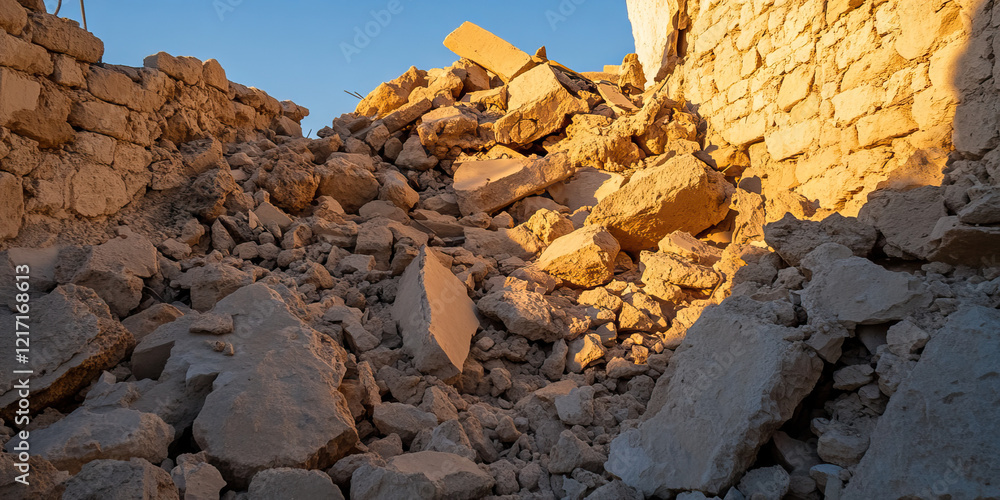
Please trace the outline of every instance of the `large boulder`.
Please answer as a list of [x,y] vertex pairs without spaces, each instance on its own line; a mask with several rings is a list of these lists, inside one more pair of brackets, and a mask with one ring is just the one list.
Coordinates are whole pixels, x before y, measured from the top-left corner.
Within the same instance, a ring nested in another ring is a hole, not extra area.
[[555,239],[539,257],[537,265],[540,269],[573,285],[586,288],[602,285],[610,280],[613,276],[615,261],[620,249],[617,240],[601,226],[585,226],[585,227]]
[[[31,388],[30,401],[34,408],[44,408],[73,395],[86,386],[104,370],[110,369],[119,363],[134,344],[133,335],[113,318],[107,306],[92,289],[74,285],[62,285],[47,295],[31,302],[30,339],[32,347],[25,366],[34,371],[30,383]],[[0,418],[12,420],[19,400],[18,377],[9,370],[2,370],[0,374]],[[0,354],[13,365],[15,358],[14,334],[11,330],[10,342],[0,345]],[[0,319],[12,328],[16,325],[13,315],[3,307],[0,311]]]
[[[79,408],[64,418],[47,427],[31,433],[32,452],[50,461],[58,469],[75,474],[88,462],[99,459],[124,460],[136,457],[159,463],[166,459],[168,448],[174,437],[174,429],[156,415],[125,408],[119,408],[103,411],[92,411],[86,408]],[[12,441],[8,446],[9,451],[15,445]]]
[[422,372],[433,374],[443,379],[450,379],[460,374],[470,349],[471,340],[479,326],[475,303],[469,298],[466,286],[425,247],[421,248],[417,257],[408,265],[401,278],[392,311],[393,318],[397,321],[405,349],[414,359],[415,367]]
[[841,498],[848,499],[889,498],[1000,498],[1000,485],[996,480],[1000,475],[1000,427],[994,425],[996,412],[995,402],[1000,398],[1000,357],[1000,311],[983,307],[966,307],[949,316],[947,323],[928,343],[908,378],[901,383],[889,402],[872,435],[870,447],[858,465]]
[[589,112],[586,102],[575,98],[561,83],[554,67],[544,64],[534,68],[513,79],[508,86],[508,112],[494,123],[494,130],[497,142],[505,144],[528,144],[550,134],[557,132],[564,127],[567,115]]
[[179,500],[178,492],[168,472],[142,458],[133,458],[128,461],[110,460],[96,460],[85,465],[79,473],[66,482],[66,490],[62,497],[66,500],[131,500],[135,499],[162,500]]
[[482,498],[490,494],[495,482],[492,476],[478,467],[473,461],[455,454],[433,451],[423,451],[396,456],[390,459],[383,468],[365,464],[356,470],[351,479],[351,500],[372,500],[386,498],[406,498],[468,500]]
[[600,201],[587,219],[587,224],[604,225],[619,241],[623,249],[633,251],[654,248],[665,235],[678,230],[696,234],[723,220],[729,211],[730,197],[735,190],[721,174],[709,168],[692,155],[682,155],[637,172],[624,187]]
[[[262,470],[275,467],[327,468],[353,448],[358,438],[345,396],[338,390],[346,372],[347,353],[338,344],[308,326],[293,311],[299,308],[292,293],[277,284],[274,289],[262,284],[251,284],[225,297],[212,310],[212,315],[232,320],[232,332],[217,335],[191,332],[200,315],[185,315],[159,328],[137,345],[133,359],[134,374],[158,379],[150,388],[148,380],[129,384],[141,389],[141,396],[130,405],[134,408],[157,414],[178,430],[193,424],[193,438],[233,488],[246,488],[253,475]],[[283,299],[279,291],[283,289],[288,299]]]
[[855,218],[847,218],[835,212],[821,221],[799,220],[789,212],[781,219],[764,226],[765,241],[790,265],[798,266],[806,255],[825,243],[835,243],[846,246],[858,257],[866,257],[875,245],[878,234],[873,227]]
[[648,496],[668,497],[681,491],[698,490],[714,495],[731,486],[754,461],[758,450],[791,415],[804,397],[812,390],[822,371],[823,363],[810,348],[800,341],[801,332],[777,323],[788,321],[780,306],[757,302],[746,297],[731,297],[718,306],[706,309],[699,320],[690,328],[656,387],[642,424],[636,429],[626,431],[612,441],[606,469]]
[[322,196],[330,196],[337,200],[348,213],[356,213],[359,208],[377,197],[379,193],[379,183],[372,172],[371,159],[365,155],[332,153],[325,164],[315,168],[319,178],[319,184],[315,194]]
[[344,500],[343,495],[339,488],[334,485],[329,475],[321,471],[290,468],[276,468],[262,471],[256,474],[251,482],[248,493],[249,500],[270,500],[279,498],[290,499]]
[[552,184],[567,178],[574,172],[565,154],[555,154],[540,158],[520,158],[457,162],[454,177],[454,185],[461,213],[466,215],[482,212],[491,213],[547,187]]

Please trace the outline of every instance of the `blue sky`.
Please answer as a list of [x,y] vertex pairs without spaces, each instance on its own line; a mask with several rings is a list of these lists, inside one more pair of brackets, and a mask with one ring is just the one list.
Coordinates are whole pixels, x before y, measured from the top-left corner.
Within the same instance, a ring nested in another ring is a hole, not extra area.
[[[600,0],[464,0],[415,1],[411,0],[342,1],[297,0],[281,2],[257,0],[109,0],[86,3],[88,28],[105,42],[104,62],[140,67],[145,56],[159,52],[220,60],[230,80],[262,89],[280,100],[290,99],[311,109],[311,115],[303,121],[303,132],[316,131],[344,112],[352,111],[358,100],[344,93],[345,89],[365,95],[383,81],[393,79],[413,64],[421,69],[449,66],[457,57],[441,44],[446,35],[467,20],[480,25],[530,53],[545,44],[548,56],[578,71],[600,71],[604,64],[618,64],[634,47],[624,1]],[[65,0],[60,16],[80,20],[79,1]],[[50,13],[58,2],[45,0]],[[377,35],[357,37],[366,30]]]

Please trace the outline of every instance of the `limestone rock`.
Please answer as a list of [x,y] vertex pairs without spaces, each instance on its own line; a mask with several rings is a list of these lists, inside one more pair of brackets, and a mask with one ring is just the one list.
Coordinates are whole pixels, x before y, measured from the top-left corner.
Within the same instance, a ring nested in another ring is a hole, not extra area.
[[1000,261],[1000,228],[991,226],[975,226],[960,223],[958,216],[949,216],[939,219],[930,236],[927,246],[928,260],[937,261],[958,265],[965,265],[977,267],[991,266]]
[[184,500],[212,500],[218,497],[221,490],[227,485],[218,470],[209,463],[192,459],[184,460],[185,456],[189,457],[193,455],[181,455],[178,459],[179,464],[171,470],[171,477]]
[[444,41],[444,45],[461,57],[476,63],[497,75],[506,83],[528,70],[536,65],[529,55],[499,37],[471,22],[464,22],[461,26],[447,36]]
[[686,1],[660,1],[628,0],[626,4],[634,38],[636,42],[636,50],[647,84],[652,84],[665,77],[675,64],[678,56],[678,46],[679,30],[688,29]]
[[355,500],[372,500],[391,497],[408,498],[471,500],[482,498],[490,493],[495,483],[494,479],[470,460],[454,454],[431,451],[423,451],[414,453],[408,453],[391,458],[384,467],[374,467],[370,465],[364,465],[355,471],[351,480],[351,498]]
[[396,434],[400,436],[404,443],[408,445],[421,430],[430,430],[437,426],[437,419],[435,415],[419,409],[411,405],[400,403],[385,402],[375,407],[373,421],[376,427],[384,434]]
[[502,321],[509,331],[533,341],[541,340],[547,342],[553,342],[571,335],[571,326],[567,324],[566,320],[557,316],[555,311],[543,295],[526,290],[501,289],[488,294],[477,302],[478,310],[486,316]]
[[568,207],[572,212],[582,207],[593,207],[606,197],[621,188],[625,182],[625,178],[619,174],[604,171],[591,167],[580,168],[570,179],[549,186],[548,191],[555,201]]
[[[273,467],[323,468],[330,466],[357,443],[357,434],[345,397],[337,390],[345,373],[346,351],[327,337],[310,328],[292,312],[295,302],[286,303],[278,292],[262,284],[253,284],[237,290],[218,302],[212,310],[214,314],[233,317],[233,332],[215,336],[207,343],[204,335],[189,333],[195,315],[186,315],[158,329],[143,340],[133,353],[133,372],[140,378],[139,366],[147,367],[143,375],[156,378],[157,382],[132,404],[133,408],[155,412],[168,423],[180,429],[193,424],[193,438],[232,487],[245,488],[256,472]],[[218,352],[213,347],[217,341],[233,347],[229,352]],[[275,432],[258,432],[260,428],[270,428]]]
[[620,248],[616,239],[602,227],[590,225],[554,240],[539,257],[537,264],[540,269],[573,285],[588,288],[604,284],[612,278],[615,264]]
[[397,321],[406,351],[413,357],[416,368],[426,373],[431,373],[443,379],[450,379],[460,374],[469,351],[471,340],[479,325],[475,312],[475,304],[468,296],[465,285],[446,268],[440,262],[425,246],[407,267],[400,281],[392,311],[393,318]]
[[79,473],[66,482],[66,490],[62,498],[69,500],[88,500],[92,499],[123,500],[141,499],[160,500],[180,500],[177,489],[166,471],[141,458],[133,458],[128,461],[108,460],[95,460],[85,465]]
[[690,263],[670,253],[658,253],[643,251],[640,255],[640,269],[643,281],[650,294],[663,298],[670,297],[670,293],[664,291],[663,284],[671,284],[686,288],[705,289],[713,288],[721,281],[721,277],[712,268]]
[[605,226],[619,241],[623,249],[634,251],[654,247],[664,236],[679,229],[695,234],[721,221],[728,212],[729,198],[734,189],[719,173],[709,169],[693,156],[685,155],[669,159],[664,163],[637,172],[624,187],[602,200],[587,219],[587,224]]
[[802,293],[802,304],[810,318],[834,318],[849,327],[859,324],[874,324],[903,319],[910,314],[930,305],[932,298],[922,280],[906,273],[889,271],[863,258],[851,256],[833,262],[813,272],[812,279]]
[[[103,371],[111,368],[120,362],[134,343],[133,335],[112,317],[106,304],[89,288],[72,285],[62,285],[46,296],[31,301],[32,308],[46,313],[32,317],[31,338],[33,343],[46,348],[31,351],[29,358],[30,366],[35,373],[31,381],[31,402],[37,408],[44,408],[75,394]],[[19,382],[9,370],[0,374],[0,406],[2,418],[11,419],[19,399],[15,385]],[[10,360],[14,360],[14,341],[0,348],[0,352]],[[4,308],[0,314],[11,326],[15,324],[14,317]]]
[[0,240],[10,238],[16,237],[20,230],[24,214],[24,202],[22,180],[6,172],[0,172],[0,208]]
[[886,241],[883,250],[888,256],[906,258],[926,258],[931,235],[938,221],[947,215],[944,204],[943,189],[937,186],[927,186],[903,192],[883,191],[870,194],[868,203],[859,211],[858,220],[875,228],[884,236]]
[[843,493],[843,498],[875,498],[887,496],[937,496],[944,487],[952,498],[986,498],[1000,495],[1000,487],[993,480],[1000,472],[1000,464],[982,457],[996,457],[1000,452],[996,426],[985,425],[984,416],[993,413],[991,395],[1000,392],[995,374],[1000,368],[995,353],[1000,346],[997,326],[1000,322],[999,311],[982,307],[967,307],[949,316],[947,323],[928,343],[910,377],[901,384],[889,402],[872,435],[870,448],[856,468],[854,474]]
[[359,208],[377,197],[379,189],[379,184],[376,178],[366,166],[371,163],[371,159],[358,155],[333,153],[324,165],[315,168],[320,180],[316,193],[323,196],[330,196],[337,200],[348,213],[356,213]]
[[249,500],[268,500],[278,498],[303,499],[343,500],[344,496],[338,487],[334,485],[329,475],[320,471],[289,468],[275,468],[261,471],[256,474],[250,484],[248,495]]
[[767,224],[764,228],[765,241],[790,265],[797,266],[808,253],[827,242],[834,242],[848,247],[857,256],[866,257],[875,244],[877,233],[872,227],[854,218],[847,218],[835,213],[820,222],[799,220],[788,212],[781,220]]
[[357,104],[356,113],[365,116],[385,116],[393,111],[406,104],[411,92],[416,88],[427,84],[425,72],[411,66],[406,72],[392,81],[381,83]]
[[167,449],[174,437],[174,430],[156,415],[123,408],[119,408],[108,411],[91,411],[82,407],[49,426],[31,433],[33,452],[45,458],[58,468],[75,474],[88,462],[99,459],[124,460],[136,457],[158,463],[167,458]]
[[[725,490],[754,460],[757,450],[791,414],[798,404],[812,389],[822,370],[823,364],[813,351],[800,342],[784,340],[797,334],[795,330],[775,324],[776,316],[767,316],[761,304],[744,297],[731,297],[717,307],[706,309],[699,320],[688,330],[686,338],[673,357],[668,368],[669,377],[662,377],[654,390],[653,400],[662,402],[662,408],[651,404],[645,416],[646,420],[636,429],[626,431],[612,442],[606,469],[648,496],[695,489],[715,494]],[[669,459],[684,455],[685,461]]]
[[467,215],[482,212],[492,213],[512,203],[532,194],[568,177],[573,173],[572,169],[565,155],[555,154],[543,158],[527,159],[507,159],[464,162],[457,163],[454,178],[454,185],[461,213]]
[[155,248],[149,240],[124,228],[121,234],[125,237],[114,238],[100,245],[87,247],[78,252],[61,254],[64,260],[57,265],[57,280],[91,288],[107,303],[112,312],[121,317],[127,316],[130,311],[138,306],[142,296],[143,278],[152,277],[158,270]]
[[512,80],[508,86],[508,112],[494,123],[494,131],[497,143],[508,144],[527,144],[553,133],[562,128],[568,115],[589,112],[585,104],[573,97],[560,82],[555,69],[546,64],[537,66]]

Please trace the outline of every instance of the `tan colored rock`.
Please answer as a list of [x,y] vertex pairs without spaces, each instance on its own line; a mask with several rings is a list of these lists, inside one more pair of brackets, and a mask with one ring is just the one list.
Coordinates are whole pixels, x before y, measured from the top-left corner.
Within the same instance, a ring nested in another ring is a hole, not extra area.
[[436,157],[429,155],[422,144],[421,139],[418,135],[411,135],[403,145],[402,149],[395,159],[395,164],[403,168],[422,171],[431,169],[439,163]]
[[25,211],[22,183],[21,179],[13,175],[6,172],[0,172],[0,240],[16,237],[20,231],[21,226]]
[[366,167],[366,163],[371,163],[369,159],[350,154],[338,154],[334,153],[324,165],[315,169],[319,177],[319,183],[316,193],[321,196],[330,196],[338,201],[348,213],[354,213],[362,206],[377,197],[379,188],[378,182],[374,175]]
[[721,174],[706,167],[701,161],[690,155],[683,155],[637,172],[623,188],[605,198],[596,206],[587,220],[587,224],[604,225],[626,250],[640,250],[654,247],[662,238],[671,232],[681,230],[695,234],[723,220],[729,210],[729,199],[734,189]]
[[182,311],[172,305],[163,303],[158,303],[142,311],[122,320],[122,325],[126,327],[133,335],[137,343],[140,342],[143,338],[151,333],[157,328],[178,318],[184,315]]
[[792,72],[785,75],[782,79],[777,98],[777,104],[780,109],[785,112],[790,111],[793,106],[807,97],[811,90],[814,79],[814,70],[812,66],[808,65],[803,65]]
[[475,312],[475,304],[468,296],[465,285],[437,260],[424,246],[402,275],[392,312],[393,318],[397,321],[406,351],[413,357],[416,368],[423,372],[433,374],[443,379],[449,379],[461,374],[470,346],[471,340],[479,325]]
[[526,53],[490,32],[473,23],[467,21],[445,38],[444,45],[460,56],[476,63],[497,75],[506,83],[538,64]]
[[540,209],[533,214],[528,221],[524,222],[524,227],[534,234],[541,241],[543,245],[549,245],[558,238],[573,232],[574,228],[572,222],[564,215],[553,210],[545,209]]
[[216,59],[208,59],[202,63],[202,79],[208,86],[213,87],[221,91],[229,93],[229,82],[224,69]]
[[109,498],[110,491],[115,498],[147,498],[161,500],[179,500],[177,489],[168,472],[142,458],[132,458],[128,460],[94,460],[83,467],[80,472],[66,482],[64,498],[70,499]]
[[0,2],[0,29],[16,36],[21,34],[28,21],[28,16],[26,10],[15,1],[11,0]]
[[[126,351],[134,345],[133,335],[113,318],[107,306],[92,289],[74,285],[62,285],[49,294],[32,301],[32,306],[47,313],[33,318],[31,341],[46,348],[32,351],[29,360],[36,375],[31,380],[31,402],[41,409],[75,394],[103,371],[114,367],[125,357]],[[14,387],[18,381],[9,370],[0,374],[0,417],[12,421],[19,397]],[[0,347],[0,351],[8,359],[14,360],[14,342]],[[0,316],[14,325],[14,317],[4,309]]]
[[494,131],[497,143],[508,144],[527,144],[557,131],[563,127],[568,115],[588,112],[587,106],[572,96],[560,82],[553,68],[548,65],[540,65],[511,81],[508,87],[508,112],[494,123]]
[[422,116],[420,125],[416,127],[421,143],[433,155],[439,158],[456,157],[455,152],[460,150],[475,149],[482,149],[491,143],[486,133],[480,133],[478,115],[474,109],[463,106],[450,106],[436,109]]
[[616,257],[620,249],[619,245],[613,236],[602,227],[590,225],[556,239],[540,256],[537,264],[540,269],[573,285],[586,288],[602,285],[612,279]]
[[643,251],[640,257],[640,269],[642,273],[642,279],[651,294],[660,297],[670,294],[658,293],[654,290],[661,290],[664,284],[672,284],[686,288],[707,289],[715,287],[721,280],[721,276],[709,267],[693,264],[672,254]]
[[454,188],[456,192],[461,213],[466,215],[482,212],[492,213],[516,201],[570,176],[573,171],[565,155],[557,154],[539,158],[474,161],[457,163],[454,179]]
[[625,178],[621,175],[596,169],[591,167],[580,168],[571,178],[560,183],[556,183],[548,187],[549,193],[557,203],[567,206],[572,212],[582,207],[593,207],[606,197],[618,190],[625,182]]
[[463,233],[465,237],[464,247],[476,255],[489,255],[506,254],[523,259],[530,259],[535,257],[545,246],[542,241],[522,224],[511,229],[501,228],[496,231],[478,228],[465,228]]
[[660,252],[676,254],[693,262],[707,266],[711,266],[720,260],[722,256],[722,250],[716,247],[709,245],[694,237],[689,233],[681,231],[674,231],[663,238],[658,244]]
[[1000,260],[1000,228],[988,226],[974,226],[961,223],[957,215],[940,218],[929,238],[928,249],[928,259],[959,265],[967,265],[977,267],[995,267]]
[[[556,314],[568,312],[555,310],[543,295],[532,291],[503,288],[499,290],[492,291],[476,303],[479,311],[489,317],[502,321],[510,333],[517,334],[534,341],[554,342],[572,335],[576,326],[574,322]],[[583,325],[584,331],[587,325]]]
[[189,85],[197,85],[202,81],[203,75],[203,63],[199,60],[193,57],[185,56],[173,56],[165,52],[161,52],[146,57],[143,62],[144,66],[148,68],[158,69],[168,75]]
[[42,47],[28,42],[0,31],[0,65],[40,76],[48,76],[53,70],[53,62],[48,52]]
[[432,109],[432,100],[424,98],[409,102],[403,105],[383,118],[383,123],[390,134],[395,132],[412,123],[424,114]]
[[128,132],[128,109],[124,107],[99,101],[78,101],[73,103],[68,119],[70,124],[78,128],[110,136],[125,141],[130,139]]
[[0,124],[5,125],[15,112],[25,110],[30,111],[36,108],[41,89],[40,85],[15,71],[5,68],[0,68]]
[[84,62],[91,63],[99,62],[104,52],[104,46],[101,40],[89,32],[81,28],[76,21],[56,16],[36,13],[30,16],[33,43],[43,46],[51,51],[66,54]]
[[426,72],[419,70],[415,67],[411,66],[406,72],[390,82],[381,83],[358,104],[355,111],[359,114],[365,116],[384,116],[406,104],[411,93],[415,88],[427,85]]

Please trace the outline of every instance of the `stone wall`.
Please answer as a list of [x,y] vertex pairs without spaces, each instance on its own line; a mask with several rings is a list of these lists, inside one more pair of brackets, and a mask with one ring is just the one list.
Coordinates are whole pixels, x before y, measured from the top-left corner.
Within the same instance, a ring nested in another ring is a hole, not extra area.
[[[977,0],[955,2],[908,0],[704,0],[698,1],[628,0],[638,52],[648,75],[657,75],[663,67],[678,63],[666,79],[672,91],[694,104],[709,126],[707,149],[732,147],[748,154],[753,174],[761,178],[763,190],[780,209],[768,211],[768,219],[780,218],[787,209],[799,216],[835,211],[855,216],[876,187],[902,183],[940,185],[946,160],[953,150],[952,159],[977,159],[997,145],[997,89],[992,56],[997,17],[991,17],[992,2]],[[659,19],[658,31],[637,20]]]
[[142,68],[102,64],[103,42],[74,22],[45,13],[42,1],[22,0],[0,0],[0,209],[0,241],[16,237],[24,224],[54,219],[91,218],[112,215],[148,191],[171,189],[184,183],[180,144],[210,136],[227,143],[279,132],[289,135],[302,135],[298,122],[309,112],[289,101],[280,102],[262,91],[227,81],[224,69],[213,59],[203,62],[191,57],[174,57],[162,52],[146,58]]

